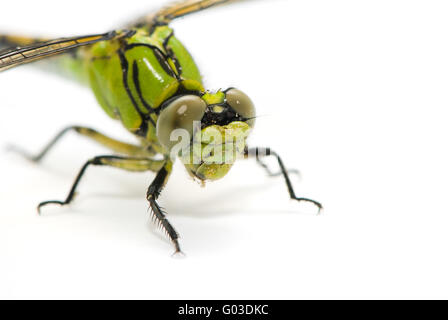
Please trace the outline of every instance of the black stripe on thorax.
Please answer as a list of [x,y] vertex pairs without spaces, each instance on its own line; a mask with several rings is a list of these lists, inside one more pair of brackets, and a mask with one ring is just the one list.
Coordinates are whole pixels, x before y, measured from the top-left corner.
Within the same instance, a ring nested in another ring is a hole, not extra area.
[[158,62],[165,72],[170,76],[179,80],[181,79],[171,67],[167,60],[168,58],[160,49],[155,46],[148,44],[139,43],[135,43],[133,44],[129,44],[125,47],[125,51],[131,50],[132,49],[136,47],[146,47],[152,50]]
[[155,128],[155,123],[152,118],[149,117],[149,114],[145,115],[140,109],[129,87],[128,80],[129,69],[129,65],[123,52],[120,50],[118,53],[122,69],[122,77],[123,85],[126,91],[128,96],[132,103],[135,109],[139,114],[142,120],[142,124],[136,133],[141,136],[146,137],[148,130],[148,120]]
[[178,72],[180,79],[182,75],[182,67],[177,58],[174,52],[168,45],[168,43],[170,40],[174,35],[174,31],[172,31],[168,37],[164,40],[163,45],[164,48],[168,55],[172,60]]

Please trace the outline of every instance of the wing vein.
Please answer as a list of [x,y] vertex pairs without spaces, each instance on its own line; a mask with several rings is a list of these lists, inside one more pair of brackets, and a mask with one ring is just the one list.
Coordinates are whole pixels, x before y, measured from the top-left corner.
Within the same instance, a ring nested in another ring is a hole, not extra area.
[[128,34],[127,31],[119,33],[113,31],[107,33],[101,34],[57,39],[44,42],[38,43],[23,47],[18,47],[0,52],[0,71],[4,70],[26,63],[38,60],[65,52],[69,50],[107,40],[119,38]]

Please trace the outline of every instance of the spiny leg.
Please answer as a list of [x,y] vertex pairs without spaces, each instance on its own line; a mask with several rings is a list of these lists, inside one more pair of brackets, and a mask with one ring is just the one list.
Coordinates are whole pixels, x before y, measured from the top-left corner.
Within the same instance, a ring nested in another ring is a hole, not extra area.
[[254,158],[258,159],[262,157],[272,156],[276,158],[288,189],[291,199],[305,202],[309,202],[317,206],[320,212],[323,207],[320,203],[314,200],[306,198],[298,197],[296,196],[291,182],[289,176],[288,172],[280,156],[269,148],[252,148],[250,149],[246,148],[244,154],[246,158]]
[[175,230],[167,219],[165,214],[156,201],[167,181],[172,170],[172,164],[170,161],[113,156],[98,156],[86,162],[79,172],[68,195],[64,201],[55,200],[42,202],[38,206],[38,211],[40,214],[40,209],[44,206],[50,204],[67,205],[71,203],[73,199],[79,184],[87,169],[90,165],[99,166],[108,166],[130,171],[136,171],[140,172],[147,171],[152,171],[157,172],[157,174],[147,191],[147,199],[149,202],[155,218],[166,232],[173,243],[175,247],[175,253],[179,253],[181,252],[178,240],[179,236]]
[[162,168],[165,163],[165,160],[156,160],[141,158],[136,158],[113,156],[98,156],[94,158],[87,161],[83,166],[79,172],[65,200],[64,201],[54,200],[42,202],[38,205],[38,211],[39,215],[42,207],[50,204],[67,205],[71,203],[74,197],[79,184],[86,171],[88,167],[92,165],[97,166],[108,166],[122,169],[124,170],[141,172],[146,171],[158,171]]
[[172,161],[167,161],[163,167],[159,170],[155,178],[149,187],[147,191],[147,200],[148,200],[153,213],[154,217],[162,228],[165,230],[175,247],[175,253],[181,253],[180,245],[178,241],[179,235],[167,219],[165,214],[157,202],[158,197],[159,197],[162,190],[166,184],[170,174],[172,170]]
[[93,129],[80,126],[71,126],[60,131],[37,155],[32,155],[18,147],[9,145],[8,150],[16,152],[20,154],[29,160],[36,163],[40,162],[55,145],[59,140],[69,132],[73,131],[98,143],[118,153],[136,157],[150,157],[155,155],[155,152],[150,148],[146,148],[122,142],[109,137]]

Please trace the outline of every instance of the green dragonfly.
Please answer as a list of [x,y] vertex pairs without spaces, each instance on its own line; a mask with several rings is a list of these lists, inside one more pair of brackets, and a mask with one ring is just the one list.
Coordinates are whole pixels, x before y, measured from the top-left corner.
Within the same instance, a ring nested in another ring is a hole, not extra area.
[[[30,160],[38,163],[66,132],[72,131],[91,139],[113,151],[113,155],[101,155],[88,160],[80,170],[66,199],[62,201],[46,201],[39,204],[38,210],[49,204],[67,205],[72,202],[77,188],[88,166],[107,166],[138,172],[152,171],[157,174],[149,187],[146,196],[154,218],[168,236],[175,248],[175,253],[181,252],[178,234],[169,221],[157,201],[170,176],[175,158],[180,159],[192,177],[202,183],[219,179],[225,176],[238,158],[254,158],[272,176],[283,175],[291,199],[313,203],[321,210],[321,204],[313,200],[296,196],[287,170],[279,155],[269,148],[248,148],[246,140],[255,123],[256,115],[254,105],[248,96],[236,88],[214,91],[205,90],[198,67],[185,47],[175,36],[169,25],[176,18],[187,15],[221,4],[233,2],[229,0],[188,0],[175,3],[143,17],[124,28],[101,34],[56,39],[52,40],[0,34],[0,72],[27,63],[56,56],[49,61],[55,68],[69,74],[92,89],[101,107],[111,118],[121,121],[122,125],[140,141],[139,145],[128,144],[111,138],[91,128],[78,126],[68,127],[55,136],[39,154],[34,155],[15,149]],[[269,156],[276,157],[280,170],[275,175],[261,159]]]

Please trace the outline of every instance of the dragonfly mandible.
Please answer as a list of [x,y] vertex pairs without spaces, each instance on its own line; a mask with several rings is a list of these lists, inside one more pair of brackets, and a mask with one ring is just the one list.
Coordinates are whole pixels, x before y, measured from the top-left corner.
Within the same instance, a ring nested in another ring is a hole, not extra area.
[[[52,139],[40,153],[32,156],[18,148],[14,149],[33,162],[40,162],[51,148],[69,131],[73,131],[110,149],[114,155],[101,155],[88,160],[80,170],[65,200],[44,201],[38,205],[38,210],[49,204],[67,205],[71,203],[80,182],[89,166],[108,166],[138,172],[154,171],[156,175],[149,187],[146,196],[154,218],[172,242],[176,253],[181,252],[178,233],[167,219],[166,214],[158,204],[158,199],[171,174],[175,158],[180,159],[192,177],[202,183],[223,178],[238,158],[253,158],[272,176],[283,175],[290,197],[295,200],[313,203],[321,210],[321,204],[313,200],[296,196],[287,170],[280,156],[269,148],[249,148],[245,142],[255,124],[256,113],[254,105],[249,97],[239,89],[229,88],[225,90],[211,91],[205,89],[197,64],[182,43],[176,37],[169,23],[174,19],[232,1],[228,0],[187,0],[170,5],[152,14],[146,15],[124,28],[101,34],[63,38],[51,40],[9,35],[0,35],[0,72],[20,65],[55,56],[50,62],[82,83],[86,84],[91,88],[103,110],[112,118],[120,121],[127,130],[139,139],[140,144],[130,144],[115,140],[91,128],[78,126],[72,126],[64,129]],[[275,175],[261,159],[269,156],[276,158],[280,171]]]

